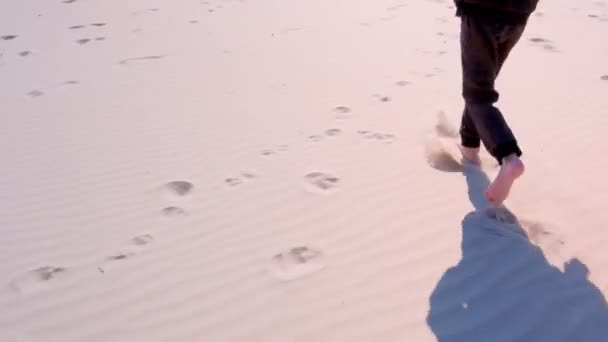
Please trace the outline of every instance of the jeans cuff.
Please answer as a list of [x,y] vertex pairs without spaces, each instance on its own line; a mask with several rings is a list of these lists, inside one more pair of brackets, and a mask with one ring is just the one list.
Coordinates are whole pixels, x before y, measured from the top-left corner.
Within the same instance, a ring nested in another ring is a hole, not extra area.
[[511,140],[511,141],[497,145],[492,154],[497,160],[500,166],[502,163],[502,159],[512,154],[516,154],[519,157],[521,157],[522,153],[521,149],[520,149],[516,140]]
[[463,147],[472,148],[479,148],[481,144],[481,142],[479,138],[474,138],[462,135],[461,136],[461,144]]

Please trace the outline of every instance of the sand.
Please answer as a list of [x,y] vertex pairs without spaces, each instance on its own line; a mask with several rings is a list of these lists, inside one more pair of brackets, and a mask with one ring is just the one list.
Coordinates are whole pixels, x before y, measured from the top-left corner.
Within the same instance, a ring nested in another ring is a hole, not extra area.
[[457,126],[462,108],[460,93],[459,23],[451,1],[277,1],[191,1],[5,0],[0,5],[0,96],[2,123],[0,130],[0,342],[136,341],[384,341],[448,342],[481,341],[604,341],[608,332],[607,286],[608,244],[605,179],[608,76],[608,1],[543,1],[504,68],[497,85],[502,97],[498,103],[521,142],[527,169],[502,208],[492,209],[481,194],[498,169],[486,153],[482,170],[461,165],[457,152]]

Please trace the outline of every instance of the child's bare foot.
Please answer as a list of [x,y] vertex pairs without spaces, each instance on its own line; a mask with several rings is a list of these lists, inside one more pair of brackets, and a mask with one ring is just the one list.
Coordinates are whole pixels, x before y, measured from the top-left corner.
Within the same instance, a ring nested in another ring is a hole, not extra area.
[[475,165],[481,165],[481,160],[479,156],[479,154],[480,148],[472,148],[459,145],[460,150],[463,158],[464,159],[462,160]]
[[498,174],[492,183],[488,187],[485,194],[488,201],[496,207],[500,206],[505,201],[508,196],[513,183],[517,178],[523,174],[525,168],[523,163],[517,155],[513,154],[504,158],[502,165]]

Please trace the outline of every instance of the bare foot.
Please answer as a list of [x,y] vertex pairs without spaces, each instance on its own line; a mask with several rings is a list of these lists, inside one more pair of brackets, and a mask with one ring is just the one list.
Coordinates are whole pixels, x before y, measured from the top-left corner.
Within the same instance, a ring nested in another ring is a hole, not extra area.
[[479,156],[479,154],[480,148],[472,148],[459,145],[460,150],[462,155],[463,161],[473,164],[478,166],[481,165],[481,160]]
[[516,179],[523,174],[525,168],[523,163],[517,155],[513,154],[503,159],[503,163],[498,174],[492,183],[488,187],[485,193],[487,200],[496,207],[500,206],[506,199],[515,180]]

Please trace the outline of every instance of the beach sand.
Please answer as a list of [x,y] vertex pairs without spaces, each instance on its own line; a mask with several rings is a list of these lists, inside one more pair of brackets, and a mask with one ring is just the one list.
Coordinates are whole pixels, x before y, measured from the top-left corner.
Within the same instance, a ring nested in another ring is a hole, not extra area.
[[604,341],[608,335],[608,311],[604,294],[608,285],[608,229],[605,133],[608,126],[608,1],[542,1],[497,81],[501,108],[521,144],[527,174],[517,181],[504,208],[492,209],[483,197],[483,190],[499,169],[486,152],[482,170],[460,165],[457,132],[463,102],[460,93],[459,21],[451,1],[277,1],[189,1],[7,0],[0,3],[0,96],[2,124],[0,130],[0,342],[245,341],[414,341],[418,342],[523,341]]

